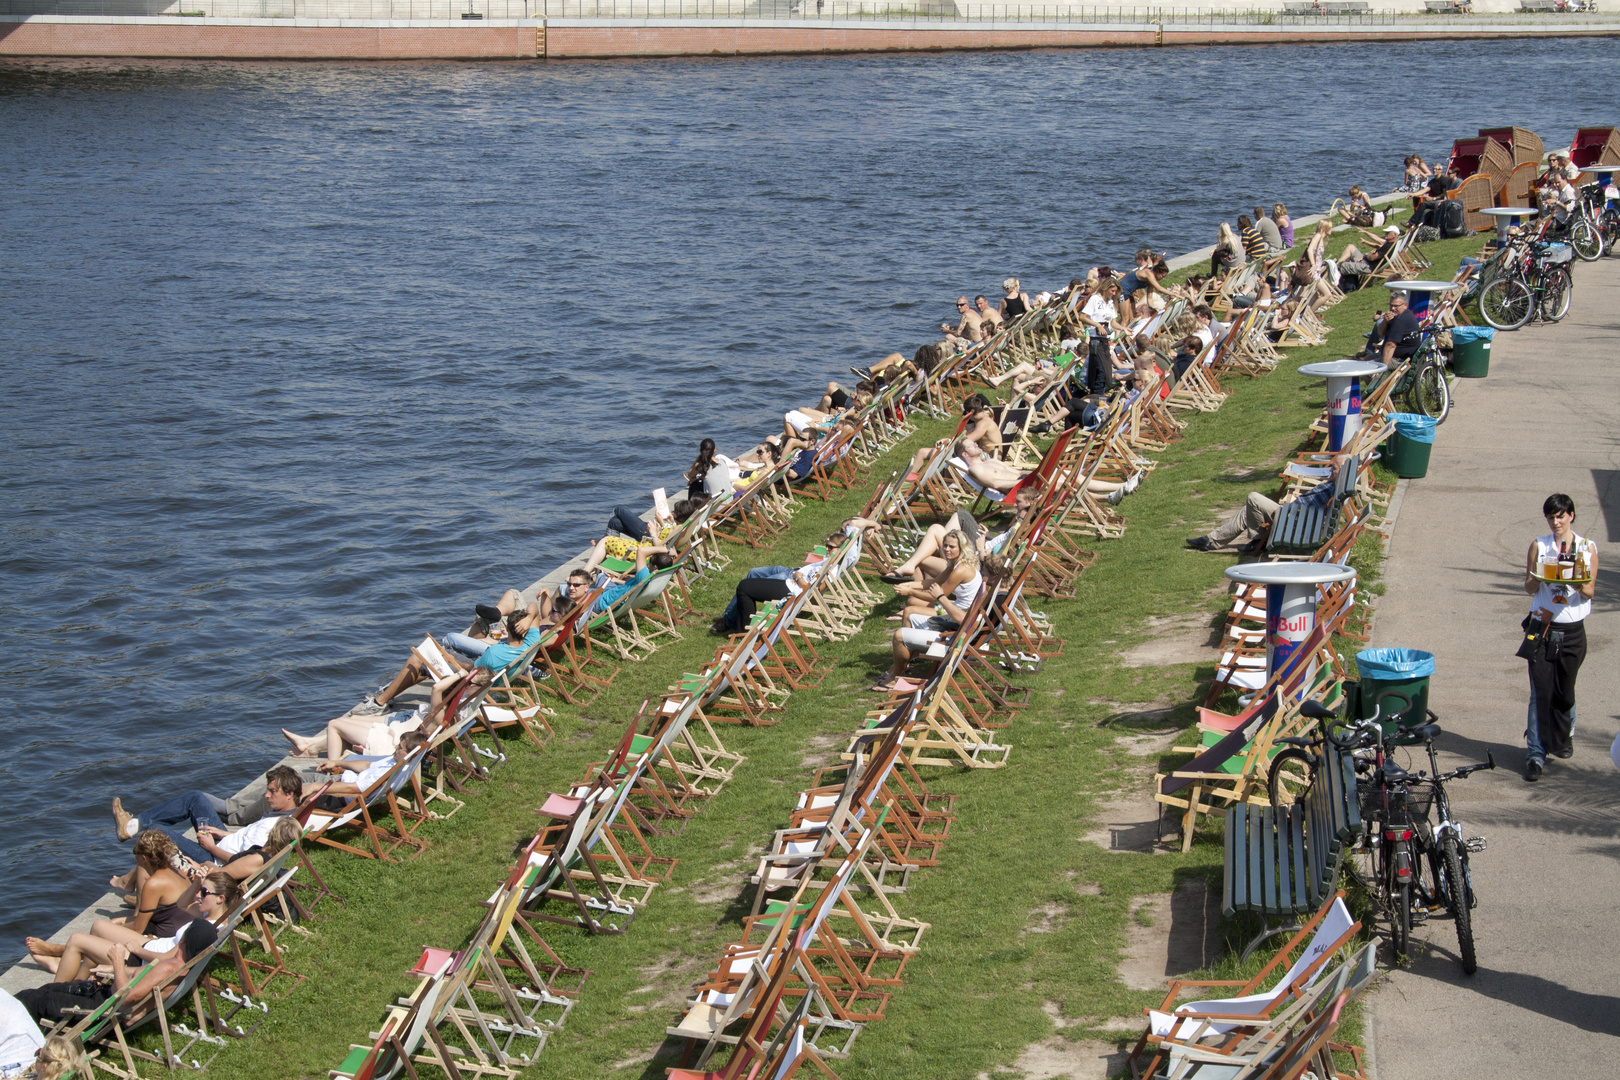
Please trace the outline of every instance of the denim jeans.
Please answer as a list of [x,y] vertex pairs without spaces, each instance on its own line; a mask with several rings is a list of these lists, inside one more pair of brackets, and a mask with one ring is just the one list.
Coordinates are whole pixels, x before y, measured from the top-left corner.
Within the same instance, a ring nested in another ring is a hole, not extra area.
[[607,524],[608,528],[639,541],[650,534],[648,526],[632,508],[621,505],[616,507]]
[[490,642],[473,638],[461,633],[448,633],[441,639],[447,646],[468,657],[476,659],[488,648]]
[[199,863],[213,861],[214,857],[197,843],[184,835],[186,826],[200,827],[205,825],[224,828],[218,813],[220,801],[203,792],[193,790],[168,800],[138,815],[141,829],[157,828],[173,839],[181,853]]
[[[792,576],[796,568],[774,565],[753,568],[744,575],[744,580],[764,578],[786,580]],[[724,626],[734,631],[743,629],[738,623],[737,612],[739,601],[735,594],[723,615]]]
[[[1527,750],[1527,759],[1531,759],[1544,763],[1546,755],[1540,740],[1538,707],[1535,684],[1531,682],[1527,713],[1527,728],[1525,734]],[[1574,734],[1576,725],[1576,707],[1572,704],[1569,711],[1571,738]]]

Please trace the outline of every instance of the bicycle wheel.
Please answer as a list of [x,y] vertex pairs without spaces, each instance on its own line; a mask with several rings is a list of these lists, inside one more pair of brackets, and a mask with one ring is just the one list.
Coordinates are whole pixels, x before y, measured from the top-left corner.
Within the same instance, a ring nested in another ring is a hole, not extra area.
[[1481,291],[1479,302],[1480,313],[1488,325],[1500,330],[1512,330],[1523,326],[1529,319],[1533,309],[1531,294],[1524,282],[1516,278],[1496,278]]
[[1602,235],[1591,220],[1583,216],[1572,221],[1568,233],[1568,240],[1576,255],[1584,261],[1594,261],[1603,255],[1604,243]]
[[1568,270],[1561,266],[1547,271],[1544,280],[1541,304],[1541,317],[1545,320],[1551,322],[1561,321],[1568,313],[1571,304],[1572,290],[1572,279]]
[[1314,759],[1303,749],[1289,746],[1277,754],[1272,760],[1267,779],[1269,796],[1272,807],[1278,810],[1286,809],[1302,799],[1312,783],[1314,772]]
[[1463,863],[1465,856],[1461,853],[1456,838],[1448,835],[1441,844],[1446,880],[1444,898],[1454,919],[1458,940],[1461,965],[1466,974],[1474,974],[1478,968],[1471,924],[1471,908],[1468,879]]
[[1451,399],[1443,365],[1430,360],[1415,370],[1411,376],[1411,383],[1406,400],[1410,411],[1434,418],[1439,423],[1443,423],[1449,411]]
[[1390,899],[1391,943],[1394,954],[1399,960],[1409,958],[1409,952],[1411,925],[1411,896],[1409,883],[1396,886],[1392,886]]

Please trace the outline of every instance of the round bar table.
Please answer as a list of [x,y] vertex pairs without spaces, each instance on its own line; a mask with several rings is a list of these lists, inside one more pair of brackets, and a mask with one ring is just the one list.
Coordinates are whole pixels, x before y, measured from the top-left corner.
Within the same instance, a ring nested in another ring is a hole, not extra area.
[[1228,567],[1224,573],[1229,579],[1244,583],[1265,585],[1267,613],[1265,639],[1267,646],[1267,681],[1286,663],[1315,628],[1318,597],[1322,586],[1355,579],[1356,570],[1341,564],[1306,562],[1257,562]]
[[1409,310],[1421,321],[1427,320],[1432,296],[1460,289],[1462,285],[1457,282],[1445,281],[1403,280],[1386,282],[1385,287],[1391,290],[1406,290],[1409,294]]
[[1326,378],[1328,413],[1328,450],[1336,453],[1351,441],[1359,429],[1361,418],[1361,380],[1372,375],[1382,373],[1386,370],[1382,363],[1357,359],[1344,360],[1304,365],[1297,369],[1300,375]]
[[1539,215],[1539,210],[1532,207],[1488,207],[1475,211],[1495,219],[1497,230],[1496,239],[1499,244],[1506,241],[1509,228]]

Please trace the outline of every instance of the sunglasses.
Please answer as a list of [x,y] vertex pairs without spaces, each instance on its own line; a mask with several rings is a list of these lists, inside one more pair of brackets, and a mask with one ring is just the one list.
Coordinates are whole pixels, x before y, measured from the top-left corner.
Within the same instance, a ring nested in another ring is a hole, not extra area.
[[215,892],[205,888],[200,891],[201,896],[222,898],[225,894],[219,892]]

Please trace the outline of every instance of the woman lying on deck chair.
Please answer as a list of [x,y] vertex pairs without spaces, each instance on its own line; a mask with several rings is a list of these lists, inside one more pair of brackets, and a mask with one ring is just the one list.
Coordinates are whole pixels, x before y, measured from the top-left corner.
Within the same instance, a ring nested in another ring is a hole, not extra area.
[[943,634],[960,628],[961,622],[983,583],[978,555],[961,531],[951,530],[941,539],[939,551],[941,565],[939,573],[922,575],[922,581],[895,585],[895,593],[907,599],[899,617],[903,625],[892,636],[893,663],[890,670],[872,688],[878,691],[916,688],[901,682],[915,651],[923,651]]
[[377,716],[346,715],[329,720],[321,734],[312,736],[300,736],[284,728],[280,731],[291,742],[296,757],[316,757],[324,753],[327,760],[338,761],[350,749],[369,755],[391,754],[397,747],[400,736],[409,731],[425,730],[434,731],[442,724],[444,705],[454,688],[470,680],[475,690],[489,684],[494,674],[487,668],[474,667],[471,671],[459,672],[434,682],[428,703],[408,712],[403,711]]
[[27,945],[36,962],[54,974],[54,983],[66,983],[90,978],[95,967],[109,965],[113,948],[123,946],[127,955],[140,961],[157,960],[178,954],[179,942],[191,925],[199,919],[216,926],[240,900],[242,893],[238,880],[220,869],[187,889],[186,898],[196,896],[196,906],[184,908],[185,918],[174,932],[161,936],[135,931],[119,920],[97,920],[89,933],[74,933],[64,945],[55,945],[36,938],[27,938]]

